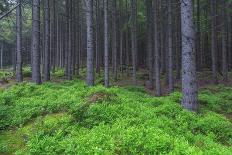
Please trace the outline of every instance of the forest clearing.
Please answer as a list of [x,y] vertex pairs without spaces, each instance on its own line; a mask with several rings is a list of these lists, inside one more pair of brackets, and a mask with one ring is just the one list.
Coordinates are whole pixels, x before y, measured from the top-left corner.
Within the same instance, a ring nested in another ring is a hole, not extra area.
[[232,155],[232,0],[82,0],[0,0],[0,155],[52,154],[84,155],[82,154],[117,155],[151,154],[196,155]]

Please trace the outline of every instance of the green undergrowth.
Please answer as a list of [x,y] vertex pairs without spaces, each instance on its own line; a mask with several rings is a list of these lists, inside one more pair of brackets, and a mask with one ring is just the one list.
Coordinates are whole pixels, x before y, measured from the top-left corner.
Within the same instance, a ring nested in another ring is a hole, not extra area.
[[13,76],[12,72],[11,72],[7,70],[0,70],[0,79],[7,78],[8,77],[12,77]]
[[63,82],[58,84],[52,83],[48,83],[38,86],[33,84],[27,83],[16,85],[0,93],[0,154],[88,154],[223,154],[227,155],[232,154],[232,122],[224,116],[231,114],[232,102],[232,89],[227,87],[221,86],[213,87],[206,90],[202,90],[199,95],[200,101],[200,111],[195,113],[184,110],[179,104],[181,99],[181,93],[175,92],[169,96],[157,98],[147,95],[143,89],[139,87],[128,87],[124,88],[114,87],[107,89],[100,85],[91,88],[87,87],[83,81],[74,80],[70,82]]

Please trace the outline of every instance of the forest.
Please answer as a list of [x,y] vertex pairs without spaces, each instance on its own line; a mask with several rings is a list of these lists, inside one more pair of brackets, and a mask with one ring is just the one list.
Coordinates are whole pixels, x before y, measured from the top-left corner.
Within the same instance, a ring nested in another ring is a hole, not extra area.
[[0,155],[8,155],[43,154],[54,155],[58,154],[77,155],[93,154],[100,155],[168,154],[173,155],[232,155],[232,0],[0,0]]

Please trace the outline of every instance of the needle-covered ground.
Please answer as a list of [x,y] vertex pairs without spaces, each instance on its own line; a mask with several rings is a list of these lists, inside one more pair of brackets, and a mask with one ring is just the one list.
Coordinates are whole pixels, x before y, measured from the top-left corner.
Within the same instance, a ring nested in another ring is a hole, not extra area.
[[74,80],[74,81],[58,83],[47,83],[39,86],[28,83],[13,86],[7,89],[1,90],[0,95],[0,154],[89,154],[214,154],[223,154],[228,155],[232,154],[232,123],[230,118],[232,111],[232,88],[221,86],[210,86],[202,90],[199,95],[201,107],[199,113],[195,113],[184,110],[180,105],[181,94],[177,92],[165,97],[160,98],[149,96],[142,88],[132,87],[121,88],[119,87],[114,87],[107,89],[99,85],[91,88],[87,87],[83,81]]

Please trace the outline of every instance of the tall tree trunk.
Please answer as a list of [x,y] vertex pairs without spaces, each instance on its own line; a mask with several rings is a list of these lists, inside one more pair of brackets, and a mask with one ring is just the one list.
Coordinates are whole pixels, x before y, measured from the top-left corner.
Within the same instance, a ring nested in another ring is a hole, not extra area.
[[50,11],[49,0],[45,0],[44,3],[45,3],[44,6],[44,10],[45,26],[44,33],[45,37],[44,46],[44,81],[49,81],[50,79]]
[[[0,65],[0,69],[4,68],[3,67],[3,44],[1,44],[0,57],[0,62],[1,60]],[[14,51],[13,53],[15,53]]]
[[227,57],[228,59],[227,55],[226,40],[226,31],[227,27],[226,23],[227,25],[226,14],[226,4],[225,0],[222,0],[222,20],[223,24],[222,29],[222,69],[223,77],[223,81],[226,82],[228,81],[228,64]]
[[41,84],[41,80],[40,63],[40,0],[33,0],[32,17],[33,21],[32,22],[32,45],[31,49],[32,55],[32,81],[36,83],[37,84]]
[[89,86],[93,86],[94,84],[94,70],[93,59],[94,55],[93,42],[93,0],[85,0],[86,12],[86,17],[87,33],[87,85]]
[[69,9],[68,24],[68,73],[67,71],[68,75],[67,76],[68,80],[72,80],[72,32],[73,34],[72,29],[72,13],[73,5],[72,0],[69,0]]
[[132,21],[131,30],[131,42],[132,40],[131,44],[132,50],[131,48],[132,52],[132,64],[133,68],[132,79],[134,85],[137,85],[136,75],[136,71],[137,65],[136,67],[137,60],[136,62],[137,57],[136,59],[137,53],[137,0],[131,0],[131,14],[132,18],[131,16]]
[[197,59],[196,57],[197,61],[197,70],[200,71],[202,70],[202,57],[201,42],[201,25],[200,16],[201,12],[200,7],[200,0],[197,0],[197,41],[196,39],[197,43],[196,54]]
[[155,0],[154,3],[154,8],[153,6],[154,12],[154,45],[155,61],[155,82],[156,94],[157,96],[161,96],[161,92],[160,75],[160,61],[159,46],[158,47],[159,43],[159,40],[158,35],[159,37],[158,30],[158,7],[159,9],[158,4],[158,0]]
[[183,92],[182,105],[183,107],[189,110],[193,110],[193,111],[197,110],[197,97],[198,93],[197,86],[196,67],[195,46],[195,36],[193,20],[193,5],[192,0],[182,0],[181,3],[181,15],[182,35],[182,94]]
[[56,1],[54,0],[50,0],[51,4],[50,2],[51,10],[50,8],[51,13],[50,20],[51,18],[50,23],[50,65],[52,69],[53,73],[55,69],[55,65],[56,49]]
[[147,43],[148,61],[149,77],[150,84],[152,89],[153,89],[154,85],[153,77],[154,73],[153,70],[154,72],[153,65],[154,64],[153,57],[153,46],[152,41],[153,41],[152,37],[153,39],[152,33],[153,35],[153,27],[152,29],[153,23],[152,12],[156,12],[151,10],[154,10],[155,8],[152,9],[152,0],[146,0],[147,10]]
[[[227,15],[228,23],[228,34],[227,32],[228,36],[228,61],[229,59],[228,64],[228,70],[231,70],[232,68],[232,16],[230,12],[228,11]],[[228,5],[232,7],[232,3],[231,3]]]
[[100,41],[99,43],[100,39],[100,29],[99,31],[100,27],[100,18],[99,13],[100,13],[99,9],[100,5],[100,1],[98,0],[96,0],[96,33],[95,31],[96,37],[95,35],[96,40],[95,38],[96,42],[95,41],[96,47],[95,46],[96,51],[95,59],[96,63],[96,71],[99,75],[100,73],[100,58],[99,60],[100,56]]
[[181,74],[181,24],[180,9],[179,0],[177,0],[178,3],[176,9],[177,7],[176,17],[177,15],[176,23],[177,23],[176,27],[177,25],[177,35],[176,38],[177,36],[176,40],[177,38],[176,43],[177,41],[176,45],[177,43],[176,48],[176,79],[179,80],[180,80]]
[[120,47],[119,52],[120,50],[120,70],[122,75],[120,76],[123,76],[123,59],[124,61],[123,54],[123,40],[124,42],[123,35],[123,21],[124,23],[123,13],[124,9],[123,11],[123,1],[121,0],[119,0],[119,6],[120,10],[119,15],[119,31],[120,35],[119,39]]
[[113,79],[116,80],[117,80],[117,29],[116,22],[117,18],[116,15],[117,17],[116,12],[116,0],[113,0],[112,3],[112,61],[113,75]]
[[172,43],[172,5],[171,0],[168,0],[168,85],[169,91],[170,93],[174,91],[173,73],[173,53],[172,46],[173,48]]
[[216,41],[216,0],[211,0],[210,4],[211,6],[211,51],[212,67],[212,72],[213,80],[214,84],[217,84],[218,83],[217,72],[217,61],[216,56],[217,58],[216,54],[217,56],[216,52],[217,48]]
[[108,44],[108,0],[104,0],[104,64],[105,80],[105,87],[109,87],[109,51],[108,47],[109,49]]
[[21,4],[21,0],[17,0],[17,3],[18,5],[16,9],[16,57],[17,57],[16,59],[17,63],[16,68],[16,81],[20,83],[21,82],[23,81],[22,68],[22,19]]

